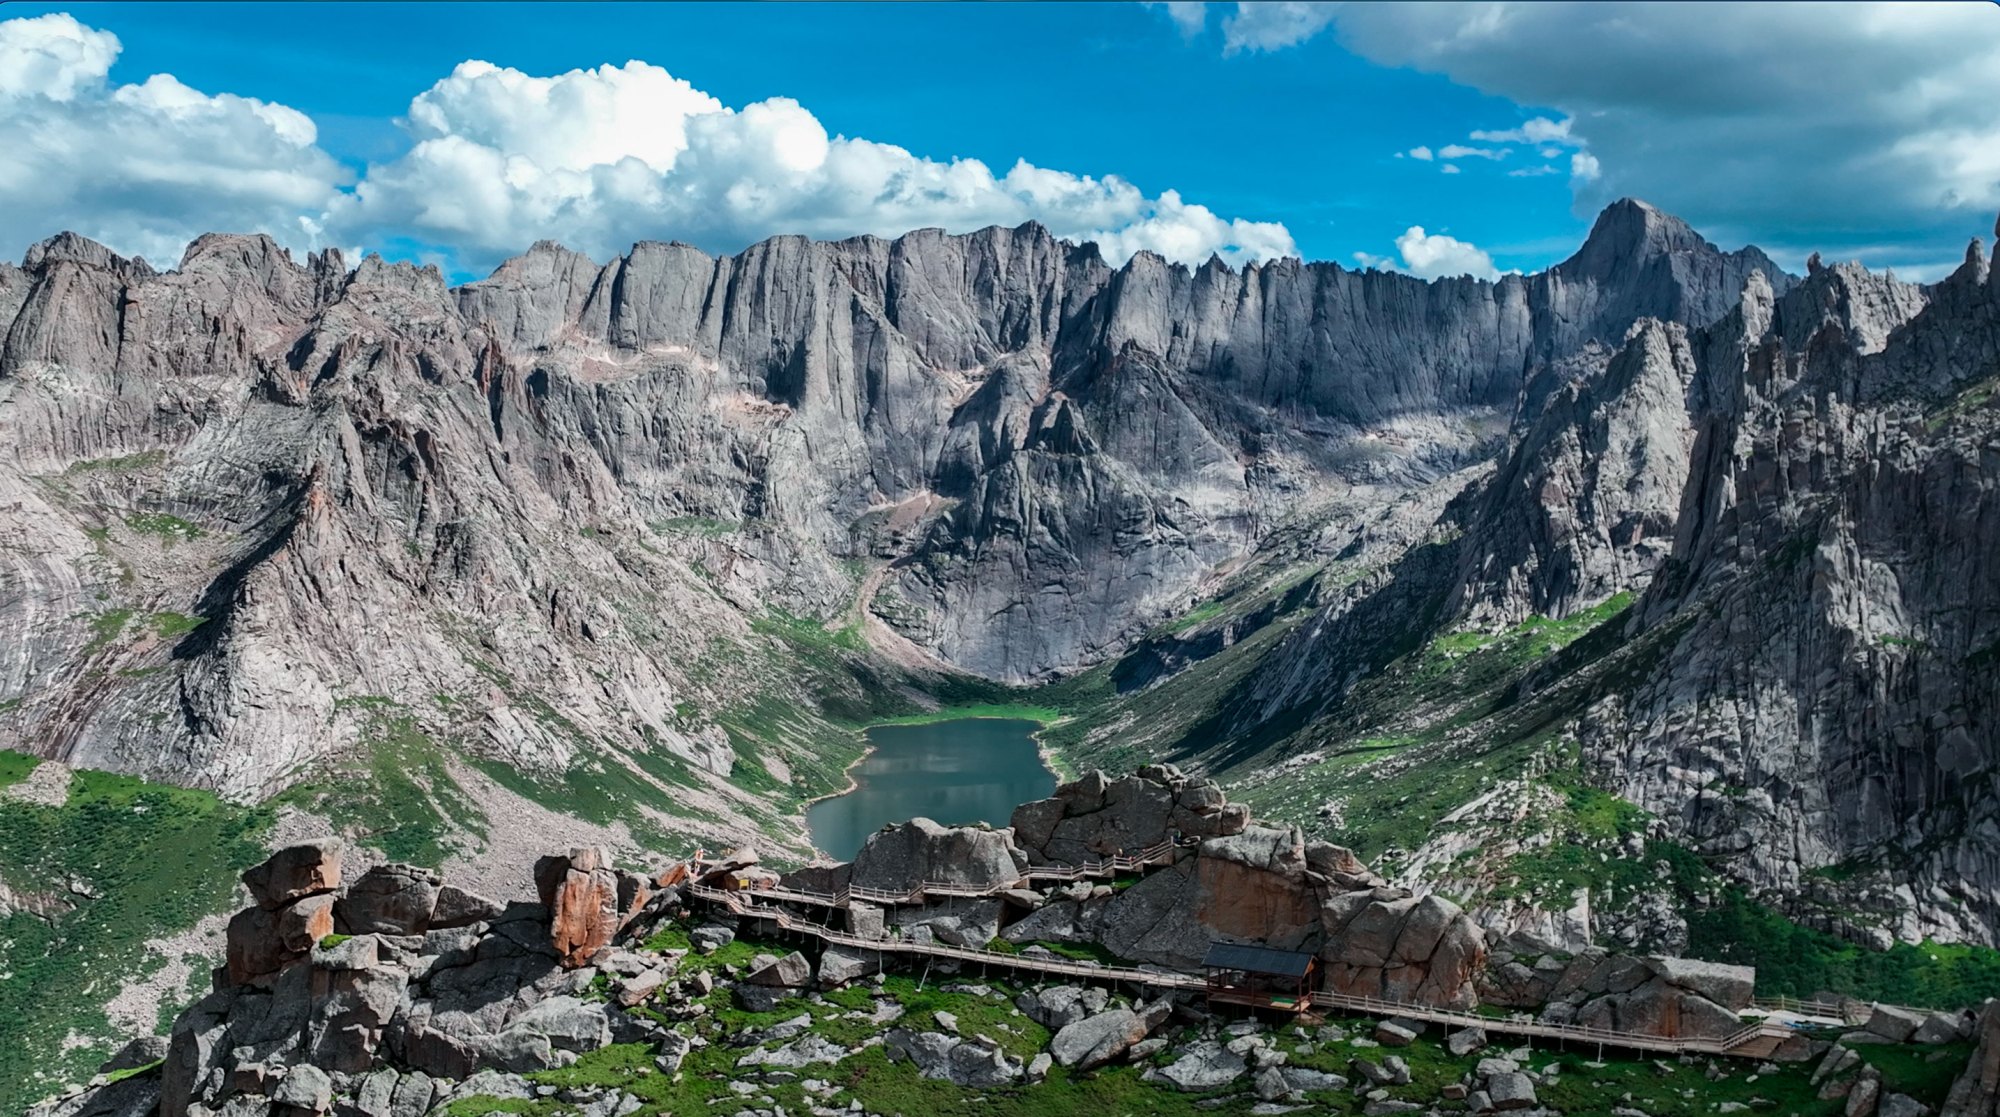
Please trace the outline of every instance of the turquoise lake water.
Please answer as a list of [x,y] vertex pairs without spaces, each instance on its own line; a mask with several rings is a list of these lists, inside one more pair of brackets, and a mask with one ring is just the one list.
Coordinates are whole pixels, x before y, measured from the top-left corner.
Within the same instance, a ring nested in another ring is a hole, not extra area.
[[1042,762],[1033,734],[1038,723],[1022,719],[968,718],[921,725],[872,727],[866,734],[874,750],[850,771],[857,785],[852,792],[813,804],[807,811],[807,826],[816,845],[837,859],[851,860],[870,834],[885,825],[921,816],[949,826],[983,822],[1006,827],[1016,804],[1051,795],[1057,779]]

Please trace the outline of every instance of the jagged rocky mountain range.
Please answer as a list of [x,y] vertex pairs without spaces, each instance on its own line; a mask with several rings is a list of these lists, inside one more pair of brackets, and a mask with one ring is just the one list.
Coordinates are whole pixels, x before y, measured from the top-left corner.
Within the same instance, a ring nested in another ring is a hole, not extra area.
[[1561,719],[1596,782],[1642,806],[1748,883],[1810,892],[1816,870],[1893,853],[1863,898],[1893,935],[1992,941],[1996,924],[1992,764],[2000,590],[1989,554],[1995,507],[1991,409],[2000,296],[1976,245],[1959,273],[1926,288],[1838,265],[1790,277],[1754,247],[1726,253],[1643,202],[1609,207],[1575,257],[1535,276],[1431,281],[1294,261],[1188,270],[1143,253],[1119,268],[1036,227],[824,243],[781,237],[727,258],[650,242],[605,266],[548,243],[455,290],[433,270],[318,253],[301,265],[262,237],[205,236],[166,274],[65,234],[0,270],[0,507],[17,527],[1,546],[0,731],[36,754],[254,797],[276,791],[355,743],[387,704],[437,739],[518,768],[557,772],[585,757],[699,802],[703,825],[756,829],[770,784],[808,758],[797,740],[748,756],[717,713],[767,691],[807,707],[817,699],[746,656],[774,611],[858,634],[866,655],[918,672],[1034,684],[1145,652],[1131,687],[1158,683],[1247,634],[1239,618],[1181,641],[1159,637],[1240,571],[1292,546],[1354,572],[1310,585],[1310,616],[1243,672],[1200,724],[1159,727],[1158,749],[1222,775],[1296,754],[1382,664],[1437,633],[1577,615],[1629,593],[1614,651],[1575,672],[1554,661],[1520,690],[1583,699]]

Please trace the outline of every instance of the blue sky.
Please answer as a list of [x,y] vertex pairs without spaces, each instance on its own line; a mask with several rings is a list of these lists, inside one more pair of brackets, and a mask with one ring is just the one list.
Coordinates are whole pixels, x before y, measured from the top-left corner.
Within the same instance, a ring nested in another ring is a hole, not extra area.
[[[1601,203],[1629,192],[1681,214],[1729,248],[1753,239],[1790,263],[1815,246],[1927,277],[1959,257],[1966,237],[1990,229],[2000,176],[1992,103],[2000,103],[2000,20],[1987,5],[1928,11],[1922,19],[1875,20],[1850,10],[1742,8],[1698,22],[1673,13],[1468,5],[1429,8],[1114,4],[259,5],[7,4],[0,37],[0,126],[35,130],[12,150],[47,186],[12,199],[0,173],[0,234],[10,255],[62,225],[156,257],[202,229],[262,226],[298,248],[321,242],[434,260],[464,278],[544,234],[604,256],[641,237],[680,238],[723,252],[770,233],[892,232],[896,221],[967,225],[1028,215],[1071,237],[1102,230],[1114,256],[1140,247],[1240,260],[1283,254],[1431,273],[1543,268],[1572,252]],[[543,101],[569,94],[649,120],[664,75],[592,69],[645,61],[733,113],[729,132],[647,155],[642,183],[609,171],[628,133],[596,111],[552,112]],[[472,59],[501,69],[449,84],[427,130],[406,126],[416,100]],[[998,182],[947,183],[952,160],[978,159]],[[1042,190],[1007,175],[1020,160],[1064,177]],[[280,110],[248,110],[230,95],[294,110],[311,124],[305,145]],[[811,122],[827,135],[873,142],[829,160]],[[1960,95],[1924,92],[1924,79],[1960,75]],[[161,151],[119,154],[139,134],[159,136]],[[124,93],[163,73],[187,88]],[[565,88],[532,85],[576,69],[591,72]],[[887,182],[907,192],[895,206],[870,203]],[[546,137],[574,132],[579,145],[544,151]],[[1834,67],[1850,87],[1830,87],[1811,67]],[[763,121],[741,109],[788,98]],[[439,154],[410,154],[427,137]]]

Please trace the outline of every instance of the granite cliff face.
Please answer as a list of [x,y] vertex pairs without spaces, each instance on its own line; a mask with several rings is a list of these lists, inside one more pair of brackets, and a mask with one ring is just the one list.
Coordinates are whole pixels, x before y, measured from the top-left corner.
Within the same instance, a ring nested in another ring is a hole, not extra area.
[[[780,237],[727,259],[651,242],[604,266],[549,243],[456,290],[432,271],[326,254],[298,263],[260,237],[205,236],[170,273],[63,234],[0,273],[3,504],[18,527],[5,547],[0,727],[29,752],[257,797],[305,777],[328,757],[409,728],[511,768],[652,787],[727,835],[770,828],[769,780],[803,794],[812,736],[730,716],[758,695],[810,711],[828,700],[767,655],[772,630],[805,624],[907,670],[1037,682],[1110,661],[1118,690],[1140,692],[1309,608],[1205,715],[1162,746],[1228,774],[1260,769],[1346,723],[1356,687],[1439,636],[1566,622],[1631,601],[1588,645],[1623,644],[1610,659],[1543,664],[1508,690],[1577,744],[1587,778],[1640,806],[1747,885],[1808,895],[1822,870],[1922,845],[1924,863],[1845,886],[1821,907],[1862,907],[1889,920],[1842,933],[1989,939],[1997,908],[1985,838],[1994,599],[1986,542],[1995,312],[1984,256],[1928,289],[1835,266],[1796,281],[1753,248],[1726,254],[1644,203],[1617,203],[1571,260],[1536,276],[1431,282],[1294,262],[1187,270],[1143,254],[1119,269],[1034,227],[824,243]],[[1265,567],[1288,572],[1284,600],[1181,635],[1181,615]]]
[[[434,271],[322,253],[299,263],[259,236],[204,236],[166,273],[65,233],[0,275],[0,747],[256,799],[292,787],[372,855],[410,811],[449,817],[444,834],[394,858],[523,872],[537,847],[770,837],[804,853],[792,821],[800,799],[832,790],[880,696],[908,704],[1027,683],[1071,716],[1045,739],[1082,764],[1177,760],[1272,822],[1126,901],[1252,927],[1430,927],[1415,892],[1456,895],[1501,955],[1686,952],[1707,906],[1734,888],[1808,925],[1877,946],[1926,938],[1994,944],[2000,925],[1993,752],[2000,594],[1994,548],[2000,289],[1977,243],[1955,275],[1923,287],[1838,264],[1791,278],[1753,248],[1726,254],[1643,203],[1617,203],[1571,260],[1536,276],[1432,282],[1295,262],[1186,270],[1143,255],[1118,268],[1035,227],[823,243],[781,237],[726,259],[650,242],[604,266],[549,243],[456,290]],[[1016,820],[1027,858],[1088,855],[1130,820],[1108,790]],[[1351,849],[1382,873],[1336,904],[1274,886],[1241,913],[1202,900],[1297,868],[1334,879],[1333,849]],[[570,865],[575,950],[594,943],[616,874]],[[264,920],[292,944],[347,915],[309,897]],[[358,808],[343,783],[398,783]],[[1342,980],[1387,988],[1388,968],[1361,965]],[[13,874],[10,896],[56,887]]]
[[[1537,277],[1431,282],[1287,261],[1236,272],[1215,263],[1191,272],[1143,254],[1120,269],[1035,227],[823,243],[781,237],[726,259],[650,242],[604,267],[546,242],[481,281],[451,291],[434,271],[322,253],[300,265],[262,237],[204,236],[168,274],[65,233],[0,274],[9,325],[0,365],[1,487],[17,531],[5,550],[4,621],[21,635],[0,658],[0,725],[30,752],[253,796],[272,792],[362,732],[385,700],[431,734],[543,771],[600,762],[651,779],[622,753],[721,776],[739,762],[713,713],[767,684],[717,654],[697,666],[684,649],[740,646],[771,608],[838,626],[852,617],[902,661],[1019,682],[1089,666],[1186,606],[1219,567],[1249,554],[1303,502],[1335,494],[1361,507],[1380,505],[1482,457],[1529,373],[1588,344],[1616,341],[1642,313],[1695,323],[1756,269],[1786,280],[1754,249],[1725,255],[1648,206],[1620,203],[1574,260]],[[716,810],[748,809],[720,782]]]
[[[1995,419],[1988,403],[2000,364],[2000,300],[1978,243],[1957,272],[1929,288],[1814,260],[1810,275],[1787,292],[1753,276],[1728,312],[1704,328],[1644,319],[1614,348],[1586,347],[1532,375],[1492,471],[1467,477],[1429,532],[1320,606],[1231,689],[1197,731],[1211,741],[1253,742],[1218,755],[1187,736],[1180,747],[1232,763],[1271,762],[1297,782],[1349,749],[1339,735],[1366,736],[1381,679],[1428,680],[1396,727],[1418,746],[1359,769],[1379,775],[1475,769],[1516,748],[1480,785],[1416,808],[1440,828],[1404,862],[1413,876],[1471,893],[1548,862],[1571,778],[1608,790],[1653,816],[1650,831],[1627,833],[1624,856],[1643,861],[1653,840],[1678,843],[1755,895],[1815,926],[1883,948],[1898,940],[1996,941],[1994,731],[2000,708],[1991,667],[2000,618],[1993,551]],[[1596,923],[1633,946],[1685,946],[1686,920],[1627,887],[1631,907]],[[1492,911],[1497,931],[1574,924],[1588,943],[1591,911],[1564,891],[1540,912]],[[1337,796],[1321,812],[1338,840],[1346,807]],[[1455,706],[1435,696],[1459,685],[1468,699]]]

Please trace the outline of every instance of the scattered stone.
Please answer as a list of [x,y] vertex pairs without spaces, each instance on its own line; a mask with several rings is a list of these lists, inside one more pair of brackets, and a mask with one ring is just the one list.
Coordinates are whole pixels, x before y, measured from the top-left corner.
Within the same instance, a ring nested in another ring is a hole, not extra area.
[[1357,1057],[1350,1060],[1349,1069],[1358,1077],[1376,1086],[1387,1086],[1395,1084],[1396,1074],[1384,1064]]
[[717,924],[707,924],[693,929],[689,933],[690,944],[698,953],[711,954],[734,942],[735,932],[733,928]]
[[1445,1045],[1452,1056],[1462,1058],[1486,1047],[1490,1041],[1484,1029],[1476,1027],[1470,1027],[1448,1034]]
[[760,1013],[773,1011],[786,1001],[804,997],[810,991],[802,986],[778,986],[747,982],[737,983],[731,992],[735,1002],[746,1011]]
[[1263,1067],[1252,1076],[1252,1090],[1256,1097],[1263,1101],[1277,1101],[1285,1098],[1293,1092],[1291,1087],[1278,1067]]
[[1517,1072],[1493,1075],[1483,1083],[1483,1089],[1490,1099],[1491,1108],[1498,1110],[1530,1109],[1538,1103],[1534,1085],[1527,1075]]
[[1892,1043],[1909,1042],[1918,1030],[1924,1026],[1927,1018],[1924,1013],[1889,1005],[1875,1004],[1863,1029]]
[[625,979],[617,984],[615,998],[620,1005],[628,1008],[636,1006],[651,997],[666,981],[666,972],[662,970],[649,970]]
[[1393,1047],[1405,1047],[1412,1043],[1417,1037],[1416,1033],[1399,1024],[1388,1020],[1377,1024],[1373,1034],[1376,1041],[1384,1046]]
[[753,985],[794,988],[802,987],[810,984],[813,978],[811,962],[800,951],[794,951],[754,970],[743,979]]
[[793,1043],[770,1050],[755,1050],[739,1058],[738,1066],[794,1069],[815,1064],[837,1062],[853,1053],[847,1047],[817,1035],[807,1035]]
[[1145,1077],[1150,1081],[1163,1081],[1184,1092],[1206,1092],[1222,1088],[1237,1080],[1248,1070],[1248,1063],[1241,1055],[1212,1040],[1203,1040],[1189,1046],[1179,1058],[1165,1066],[1149,1070]]

